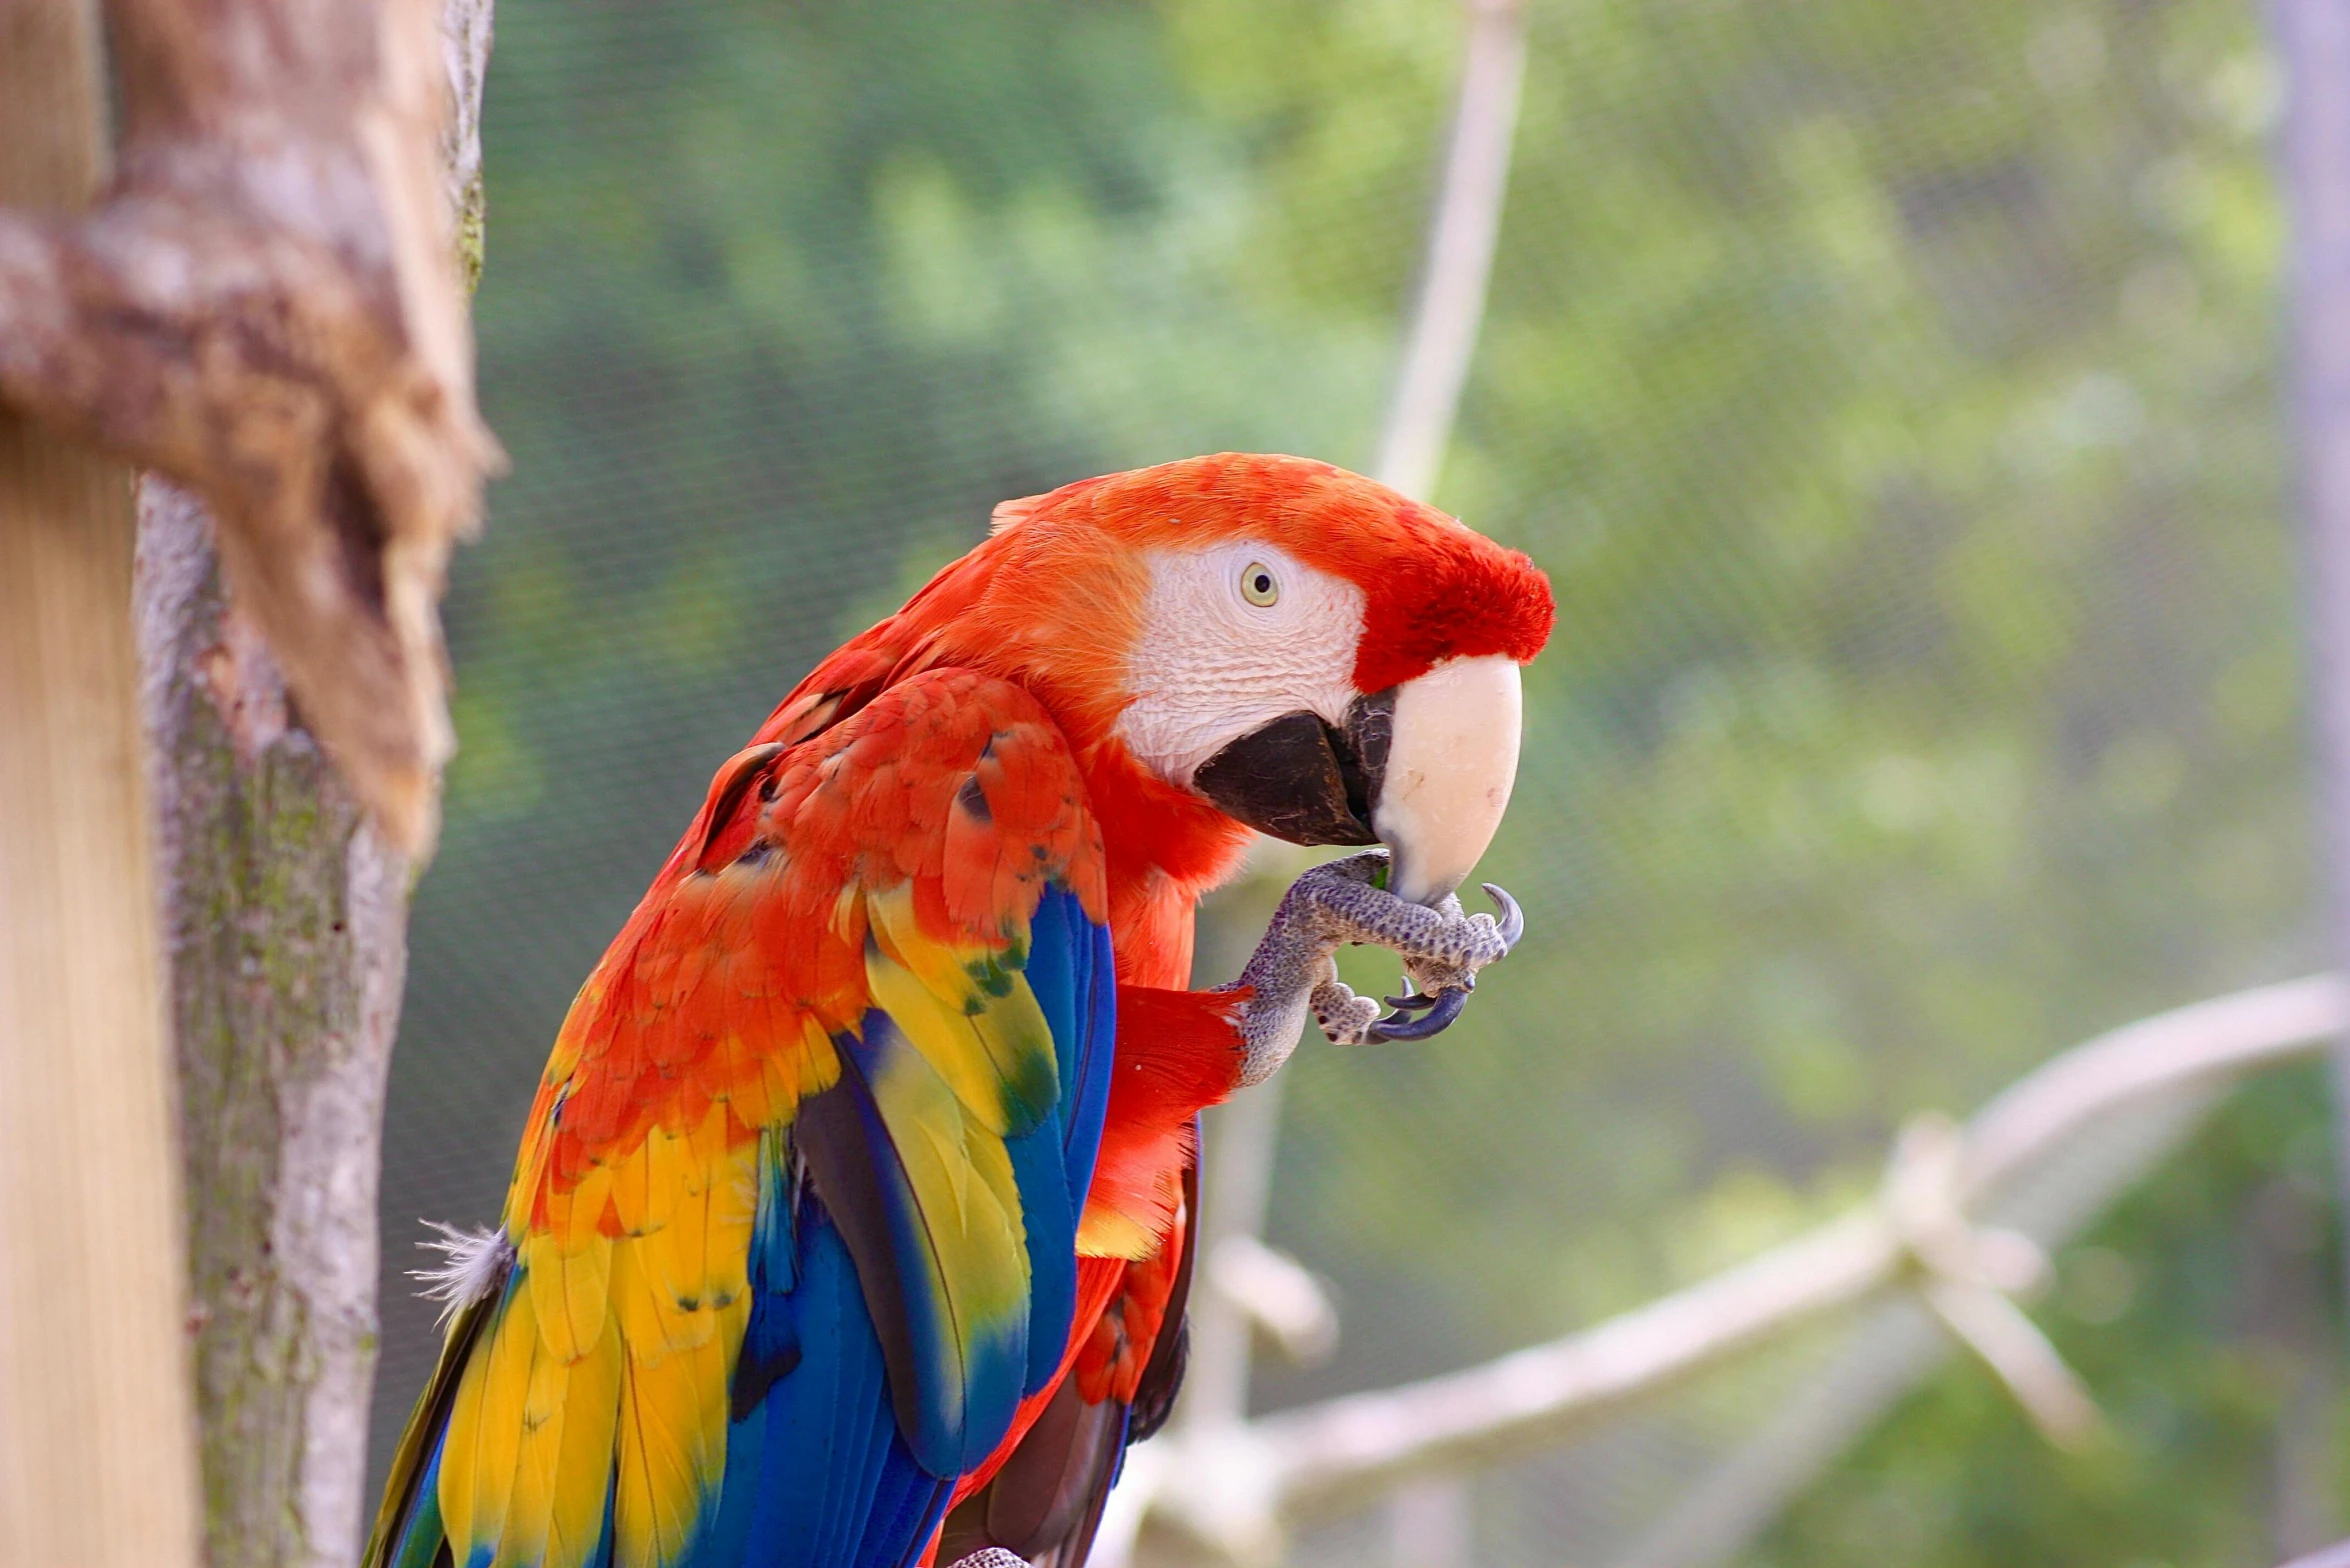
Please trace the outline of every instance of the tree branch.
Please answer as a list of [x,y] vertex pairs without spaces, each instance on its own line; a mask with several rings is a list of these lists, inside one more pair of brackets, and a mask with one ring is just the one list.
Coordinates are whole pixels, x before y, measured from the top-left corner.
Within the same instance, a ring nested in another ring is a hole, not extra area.
[[[1591,1328],[1453,1374],[1288,1410],[1244,1425],[1163,1437],[1132,1474],[1154,1515],[1235,1562],[1262,1561],[1289,1523],[1372,1497],[1406,1478],[1514,1456],[1554,1443],[1631,1402],[1656,1394],[1777,1334],[1892,1288],[1916,1288],[1939,1310],[1955,1287],[1979,1292],[2002,1283],[1979,1250],[2004,1234],[1972,1232],[1957,1255],[1947,1233],[1918,1230],[1915,1198],[1902,1196],[1924,1158],[1941,1167],[1954,1217],[1963,1218],[2100,1117],[2156,1096],[2223,1082],[2250,1069],[2319,1051],[2350,1022],[2350,985],[2327,975],[2223,997],[2137,1022],[2064,1053],[2002,1093],[1961,1130],[1945,1153],[1897,1152],[1882,1199],[1722,1274]],[[2071,1373],[2033,1364],[2047,1352],[2028,1320],[1988,1322],[1979,1295],[1962,1299],[1955,1328],[2004,1375],[2018,1379],[2019,1398],[2045,1398],[2059,1431],[2087,1414],[2062,1411]]]
[[1375,477],[1408,495],[1426,499],[1439,475],[1480,331],[1507,186],[1525,63],[1525,0],[1468,0],[1470,25],[1457,103],[1410,326],[1379,451]]

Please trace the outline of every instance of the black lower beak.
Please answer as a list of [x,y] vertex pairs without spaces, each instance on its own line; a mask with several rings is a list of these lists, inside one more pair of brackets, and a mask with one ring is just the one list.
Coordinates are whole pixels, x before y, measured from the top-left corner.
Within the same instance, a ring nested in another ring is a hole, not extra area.
[[1392,730],[1394,691],[1357,699],[1340,728],[1305,710],[1282,716],[1226,745],[1195,771],[1192,787],[1227,815],[1269,835],[1300,845],[1366,845],[1379,842],[1370,822],[1384,773]]

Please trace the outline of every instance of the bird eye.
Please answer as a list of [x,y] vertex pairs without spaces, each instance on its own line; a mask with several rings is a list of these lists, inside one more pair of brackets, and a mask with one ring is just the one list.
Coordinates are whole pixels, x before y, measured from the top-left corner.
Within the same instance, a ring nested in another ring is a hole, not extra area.
[[1252,562],[1244,568],[1240,576],[1240,588],[1243,598],[1252,605],[1269,608],[1279,600],[1279,584],[1272,570],[1261,562]]

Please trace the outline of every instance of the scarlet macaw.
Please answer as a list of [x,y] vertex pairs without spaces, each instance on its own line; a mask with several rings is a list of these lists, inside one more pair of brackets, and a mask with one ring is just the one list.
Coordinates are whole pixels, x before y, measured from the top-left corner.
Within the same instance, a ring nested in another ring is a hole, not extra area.
[[[997,508],[993,533],[890,617],[825,659],[714,778],[706,803],[571,1007],[538,1090],[500,1227],[453,1250],[446,1349],[397,1454],[368,1559],[372,1567],[885,1568],[935,1561],[1082,1563],[1125,1446],[1162,1417],[1179,1375],[1198,1111],[1277,1068],[1312,1012],[1336,1040],[1426,1036],[1456,1015],[1477,970],[1508,950],[1518,917],[1465,916],[1453,893],[1490,841],[1516,768],[1519,666],[1542,647],[1554,616],[1548,583],[1527,559],[1364,477],[1298,458],[1224,454],[1089,480]],[[1196,900],[1235,867],[1251,827],[1303,844],[1385,844],[1301,877],[1235,988],[1187,991]],[[1352,940],[1394,949],[1419,989],[1391,1016],[1337,982],[1330,954]]]

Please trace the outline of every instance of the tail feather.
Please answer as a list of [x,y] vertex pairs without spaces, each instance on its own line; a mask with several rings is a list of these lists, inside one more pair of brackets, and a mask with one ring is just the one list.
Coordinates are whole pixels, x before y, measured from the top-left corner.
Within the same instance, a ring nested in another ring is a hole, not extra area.
[[450,1296],[447,1330],[440,1358],[395,1451],[382,1503],[360,1568],[433,1568],[450,1557],[436,1491],[440,1448],[464,1370],[481,1335],[494,1316],[513,1268],[510,1251],[489,1267],[474,1269],[464,1283],[465,1293]]

